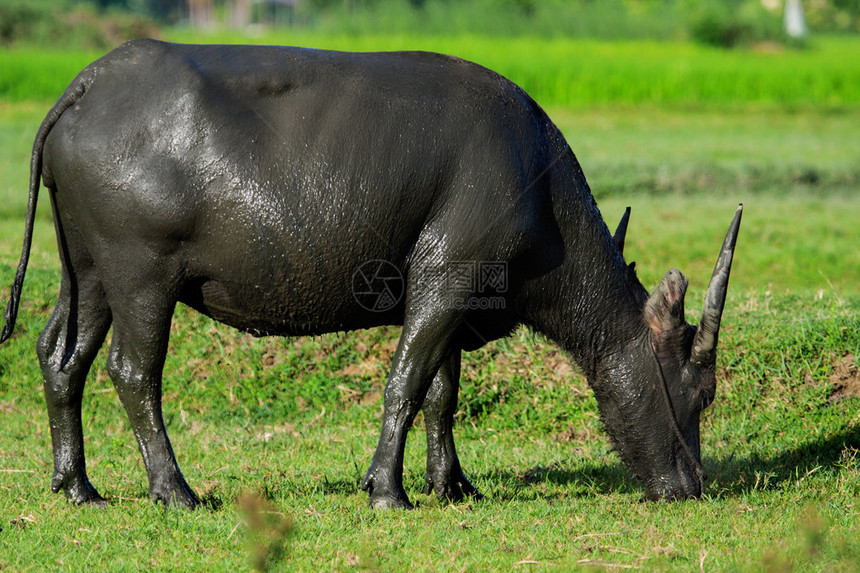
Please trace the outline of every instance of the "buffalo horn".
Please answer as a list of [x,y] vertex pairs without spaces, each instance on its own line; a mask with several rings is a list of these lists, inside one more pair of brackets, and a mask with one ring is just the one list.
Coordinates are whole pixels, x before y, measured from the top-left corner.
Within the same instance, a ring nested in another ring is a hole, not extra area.
[[725,303],[732,260],[742,215],[742,203],[737,209],[729,228],[711,278],[706,296],[704,309],[701,321],[693,343],[691,358],[694,362],[700,365],[714,365],[716,360],[716,349],[721,319]]
[[617,227],[613,237],[616,246],[623,256],[623,252],[628,224],[631,211],[631,207],[628,206]]

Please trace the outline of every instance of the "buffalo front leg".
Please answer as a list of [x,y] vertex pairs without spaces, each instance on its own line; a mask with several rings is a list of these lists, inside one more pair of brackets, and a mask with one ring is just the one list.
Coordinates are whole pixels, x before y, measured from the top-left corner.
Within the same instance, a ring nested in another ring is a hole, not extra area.
[[405,322],[384,394],[384,408],[382,428],[377,448],[370,467],[363,481],[362,488],[369,493],[371,507],[377,508],[397,508],[409,509],[413,508],[402,486],[404,454],[407,433],[424,400],[431,383],[443,360],[449,353],[447,348],[452,328],[452,317],[432,314],[425,309],[418,317]]
[[90,483],[86,473],[81,412],[82,398],[87,374],[110,326],[111,315],[102,290],[91,272],[71,273],[64,268],[58,302],[46,327],[38,339],[37,351],[43,376],[43,384],[50,425],[54,463],[51,488],[56,493],[63,489],[68,500],[78,504],[91,503],[103,506],[104,500]]
[[140,448],[149,479],[149,495],[155,502],[193,508],[202,502],[187,484],[178,467],[165,427],[162,411],[162,372],[166,355],[169,332],[174,303],[155,294],[137,293],[122,303],[111,303],[114,310],[114,333],[108,361],[108,369],[129,419]]
[[430,494],[433,490],[441,500],[460,501],[467,495],[479,499],[483,497],[464,475],[456,452],[453,435],[453,418],[457,408],[461,359],[459,350],[455,350],[442,364],[428,391],[423,407],[427,437],[427,471],[425,479],[424,494]]

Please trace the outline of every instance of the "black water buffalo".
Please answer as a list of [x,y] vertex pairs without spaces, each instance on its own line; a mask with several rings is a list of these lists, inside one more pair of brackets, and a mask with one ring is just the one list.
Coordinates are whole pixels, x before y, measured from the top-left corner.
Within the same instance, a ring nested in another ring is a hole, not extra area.
[[62,267],[59,301],[37,344],[52,434],[54,462],[52,488],[78,503],[104,503],[86,475],[80,404],[87,372],[111,325],[113,332],[107,367],[142,451],[152,498],[169,505],[196,506],[201,502],[180,473],[162,418],[161,384],[172,314],[179,301],[217,320],[256,335],[308,335],[394,324],[403,326],[385,391],[381,437],[363,484],[373,507],[411,507],[402,485],[404,443],[418,409],[425,411],[428,444],[426,490],[450,499],[479,494],[462,473],[452,435],[462,350],[475,349],[524,323],[554,341],[580,365],[594,390],[605,426],[626,466],[642,481],[648,499],[699,497],[704,479],[700,455],[699,416],[715,394],[715,349],[741,210],[737,209],[712,278],[699,331],[684,321],[685,277],[672,269],[650,297],[621,256],[626,220],[613,240],[595,204],[577,160],[557,128],[530,97],[510,81],[473,63],[433,53],[346,53],[282,47],[174,45],[142,39],[122,45],[82,71],[50,111],[38,131],[33,150],[24,246],[0,342],[12,334],[27,264],[40,176],[50,193]]

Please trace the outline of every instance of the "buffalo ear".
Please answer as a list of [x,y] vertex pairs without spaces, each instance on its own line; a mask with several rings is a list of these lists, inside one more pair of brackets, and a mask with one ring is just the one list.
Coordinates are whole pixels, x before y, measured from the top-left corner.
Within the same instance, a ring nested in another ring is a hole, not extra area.
[[644,319],[655,335],[660,336],[676,330],[686,324],[684,313],[684,299],[688,284],[687,278],[677,269],[671,269],[666,275],[652,295],[647,300],[644,310]]

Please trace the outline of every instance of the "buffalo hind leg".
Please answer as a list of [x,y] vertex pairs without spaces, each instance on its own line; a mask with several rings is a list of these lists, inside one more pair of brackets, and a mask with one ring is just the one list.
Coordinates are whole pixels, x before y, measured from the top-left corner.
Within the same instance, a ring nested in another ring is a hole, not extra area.
[[90,483],[86,473],[81,412],[82,399],[86,378],[93,361],[105,338],[111,322],[111,314],[102,289],[91,267],[80,265],[71,274],[64,265],[59,298],[51,318],[37,341],[37,352],[41,367],[52,440],[54,467],[51,488],[56,493],[63,489],[68,500],[78,504],[90,503],[103,506],[104,500]]
[[411,315],[407,314],[384,393],[384,407],[382,429],[372,463],[362,483],[362,488],[369,493],[371,507],[412,509],[402,484],[404,452],[407,433],[423,403],[434,376],[449,353],[448,347],[451,332],[455,330],[457,317],[449,311],[439,310],[435,313],[425,307]]
[[426,396],[423,407],[427,437],[427,471],[425,480],[424,493],[429,495],[433,490],[441,500],[460,501],[467,495],[479,499],[483,497],[464,475],[456,452],[453,435],[453,418],[457,408],[461,359],[459,350],[454,350],[442,364]]
[[[162,373],[167,350],[170,326],[175,303],[159,292],[147,291],[124,297],[123,304],[112,301],[114,312],[114,331],[108,362],[108,369],[129,419],[140,449],[148,474],[150,498],[169,506],[196,507],[202,502],[187,484],[179,469],[165,428],[162,410]],[[153,285],[156,291],[158,281],[139,283]]]

